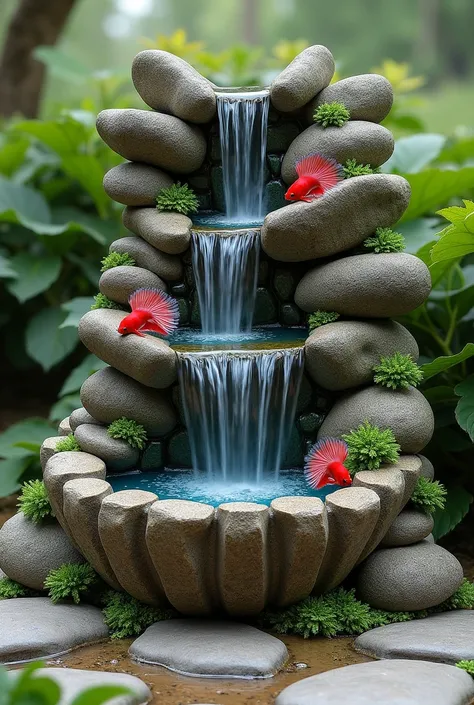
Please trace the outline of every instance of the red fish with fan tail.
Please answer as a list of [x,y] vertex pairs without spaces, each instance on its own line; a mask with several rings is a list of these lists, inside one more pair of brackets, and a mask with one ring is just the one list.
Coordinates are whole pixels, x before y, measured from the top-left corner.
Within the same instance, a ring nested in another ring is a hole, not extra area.
[[299,177],[288,189],[285,195],[286,201],[298,201],[311,202],[315,199],[320,197],[329,189],[335,186],[343,177],[343,170],[341,165],[337,163],[334,159],[325,157],[319,153],[315,153],[298,161],[296,165],[296,171]]
[[344,465],[348,452],[347,444],[342,440],[334,438],[323,438],[314,445],[305,459],[305,477],[310,486],[315,489],[320,489],[328,485],[339,485],[343,487],[352,485],[352,479],[347,468]]
[[121,322],[117,331],[122,335],[134,334],[143,337],[145,332],[154,332],[164,335],[168,335],[178,328],[179,318],[178,304],[176,300],[161,290],[141,288],[132,293],[129,299],[129,303],[132,310]]

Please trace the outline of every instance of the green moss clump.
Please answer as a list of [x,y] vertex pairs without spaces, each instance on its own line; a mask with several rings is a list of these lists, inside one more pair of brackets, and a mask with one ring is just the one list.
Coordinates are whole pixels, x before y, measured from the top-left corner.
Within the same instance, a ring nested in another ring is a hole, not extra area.
[[404,251],[405,247],[405,238],[399,233],[395,232],[389,228],[384,228],[378,227],[375,235],[366,239],[363,243],[363,247],[375,253],[391,253]]
[[106,595],[104,601],[105,606],[103,610],[104,620],[110,631],[112,639],[119,639],[138,636],[142,633],[155,622],[170,619],[178,615],[172,610],[164,610],[144,604],[129,595],[113,591],[109,591]]
[[48,590],[49,596],[54,604],[63,600],[72,600],[75,604],[79,604],[83,600],[91,596],[92,591],[96,592],[104,587],[100,578],[91,566],[88,563],[78,564],[69,563],[62,566],[49,572],[45,580],[44,585]]
[[400,447],[395,438],[391,429],[382,429],[366,421],[357,428],[342,436],[348,446],[348,455],[346,464],[351,473],[354,473],[361,470],[377,470],[382,465],[386,463],[392,464],[397,462],[399,457]]
[[127,442],[132,447],[142,450],[145,446],[148,439],[147,433],[144,427],[140,424],[133,420],[123,417],[116,420],[109,425],[108,432],[111,438],[123,440]]
[[33,480],[25,483],[22,487],[18,502],[18,508],[26,517],[38,525],[54,517],[54,513],[50,503],[46,488],[44,482],[40,480]]
[[106,309],[110,309],[123,310],[121,305],[109,299],[108,297],[101,293],[94,296],[94,304],[92,304],[91,309],[92,310],[105,308]]
[[470,676],[474,678],[474,660],[460,660],[462,661],[458,661],[455,665],[459,668],[467,672]]
[[358,163],[356,159],[348,159],[343,166],[343,173],[345,179],[364,175],[369,175],[377,172],[368,164],[365,165]]
[[319,106],[315,111],[313,115],[313,120],[324,128],[332,126],[337,127],[342,127],[350,118],[350,112],[345,105],[339,102],[333,102],[329,103],[325,103]]
[[178,182],[168,187],[161,190],[156,198],[156,202],[158,211],[171,211],[180,213],[186,215],[198,211],[199,202],[193,190],[188,185]]
[[474,608],[474,584],[465,578],[460,586],[453,595],[440,605],[434,609],[441,612],[460,609],[469,610]]
[[423,373],[419,366],[414,362],[411,356],[397,352],[390,356],[381,358],[379,364],[373,368],[375,373],[374,378],[374,382],[391,389],[406,389],[410,386],[418,386],[423,379]]
[[445,487],[439,481],[433,481],[421,476],[418,480],[414,490],[410,499],[411,503],[425,512],[432,515],[437,509],[443,509],[445,505],[447,492]]
[[78,443],[73,434],[69,434],[69,435],[58,442],[55,449],[57,452],[80,451],[82,451]]
[[7,577],[0,579],[0,600],[11,599],[34,596],[38,593]]
[[101,262],[102,266],[101,268],[101,272],[104,272],[110,269],[120,266],[135,266],[135,260],[127,253],[112,252],[103,258]]
[[338,320],[341,314],[334,312],[328,312],[319,310],[309,315],[308,320],[309,331],[310,333],[319,327],[329,323],[334,322]]

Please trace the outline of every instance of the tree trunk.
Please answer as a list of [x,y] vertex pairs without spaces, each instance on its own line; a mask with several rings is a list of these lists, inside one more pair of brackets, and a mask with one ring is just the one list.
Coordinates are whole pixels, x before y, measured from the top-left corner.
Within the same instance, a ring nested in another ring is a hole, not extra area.
[[12,18],[6,35],[3,52],[0,61],[0,115],[7,117],[16,114],[21,114],[29,118],[37,117],[45,75],[45,66],[34,59],[33,52],[38,46],[55,44],[77,0],[20,0],[18,7]]
[[253,46],[259,43],[260,38],[259,35],[259,4],[258,0],[243,0],[243,38],[246,43]]

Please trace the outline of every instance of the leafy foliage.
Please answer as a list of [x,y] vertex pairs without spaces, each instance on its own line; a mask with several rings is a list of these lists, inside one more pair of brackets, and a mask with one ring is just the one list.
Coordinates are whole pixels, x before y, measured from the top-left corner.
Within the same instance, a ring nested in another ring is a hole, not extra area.
[[371,250],[376,253],[385,253],[402,252],[405,248],[405,238],[399,233],[395,232],[389,228],[384,228],[380,227],[376,229],[376,235],[368,238],[363,243],[363,245],[366,249]]
[[197,212],[199,204],[198,200],[194,192],[188,185],[178,182],[166,188],[161,189],[156,199],[157,209],[160,211],[171,211],[180,213],[188,216],[190,213]]
[[7,577],[5,577],[0,579],[0,600],[7,599],[12,599],[25,597],[29,597],[35,595],[35,592],[15,581]]
[[459,668],[465,671],[474,678],[474,660],[460,660],[462,661],[458,661],[455,665]]
[[334,102],[330,103],[325,103],[319,106],[315,111],[313,117],[314,121],[319,124],[324,128],[331,127],[342,127],[350,118],[350,112],[345,105],[339,102]]
[[23,485],[18,501],[19,510],[29,519],[35,523],[40,524],[49,519],[55,516],[52,508],[49,499],[45,485],[42,480],[31,480]]
[[110,269],[120,266],[135,266],[135,260],[127,253],[120,253],[115,251],[110,253],[103,258],[101,262],[102,266],[101,268],[101,272],[104,272]]
[[438,481],[432,481],[422,476],[418,480],[410,500],[412,504],[429,514],[433,514],[438,509],[443,509],[445,504],[446,493],[446,488]]
[[111,438],[124,440],[132,447],[142,450],[145,446],[147,439],[147,434],[145,428],[140,424],[133,420],[123,417],[111,423],[108,428],[108,433],[111,437]]
[[144,631],[155,622],[172,618],[177,615],[171,610],[164,610],[144,604],[127,594],[111,591],[106,594],[104,601],[105,606],[103,610],[104,620],[111,632],[111,639],[121,639],[140,635]]
[[340,314],[336,312],[329,312],[319,310],[309,315],[308,319],[309,333],[313,332],[317,328],[321,326],[339,320]]
[[387,463],[392,464],[397,462],[399,457],[400,447],[395,438],[391,429],[382,429],[366,421],[357,428],[342,436],[348,446],[348,455],[346,463],[349,470],[353,473],[362,470],[376,470],[383,464]]
[[460,586],[453,595],[437,608],[441,611],[463,609],[474,609],[474,584],[465,578]]
[[87,563],[77,564],[72,563],[70,564],[65,564],[49,572],[44,582],[44,586],[48,589],[48,593],[53,603],[57,603],[63,600],[72,600],[76,605],[90,596],[92,590],[97,591],[102,589],[102,581],[91,566]]
[[379,364],[374,367],[374,382],[391,389],[406,389],[410,386],[418,386],[423,379],[423,373],[419,367],[413,360],[411,356],[396,352],[392,356],[386,357],[382,357]]
[[78,443],[73,434],[69,434],[69,435],[65,437],[56,444],[56,452],[82,451]]
[[368,175],[375,173],[377,171],[368,164],[362,164],[358,163],[356,159],[348,159],[343,166],[343,170],[344,178],[350,178],[359,176]]
[[99,293],[94,296],[94,303],[90,306],[91,310],[104,308],[109,309],[113,309],[122,310],[122,306],[119,304],[113,301],[103,294]]
[[445,229],[441,231],[439,240],[436,242],[431,251],[431,258],[433,263],[449,260],[456,259],[472,253],[474,248],[474,201],[464,200],[464,207],[452,206],[438,211],[438,214],[446,219],[451,223]]

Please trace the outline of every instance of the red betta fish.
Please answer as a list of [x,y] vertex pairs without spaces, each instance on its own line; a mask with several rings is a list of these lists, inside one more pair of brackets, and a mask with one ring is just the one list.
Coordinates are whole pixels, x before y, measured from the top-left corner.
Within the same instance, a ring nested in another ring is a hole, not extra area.
[[344,441],[334,438],[323,438],[314,445],[305,459],[305,477],[311,487],[315,489],[320,489],[327,485],[333,485],[348,486],[352,484],[352,479],[347,469],[343,464],[347,457],[348,452],[347,445]]
[[135,334],[142,337],[144,332],[155,332],[164,335],[168,335],[178,327],[179,317],[178,304],[176,300],[164,292],[158,289],[152,289],[140,288],[131,294],[129,301],[132,312],[123,319],[118,328],[118,332],[122,335]]
[[286,201],[298,201],[311,202],[315,199],[320,197],[329,189],[335,186],[343,177],[343,171],[341,165],[331,158],[327,158],[318,153],[315,153],[298,161],[296,165],[296,171],[299,177],[288,189],[285,195]]

